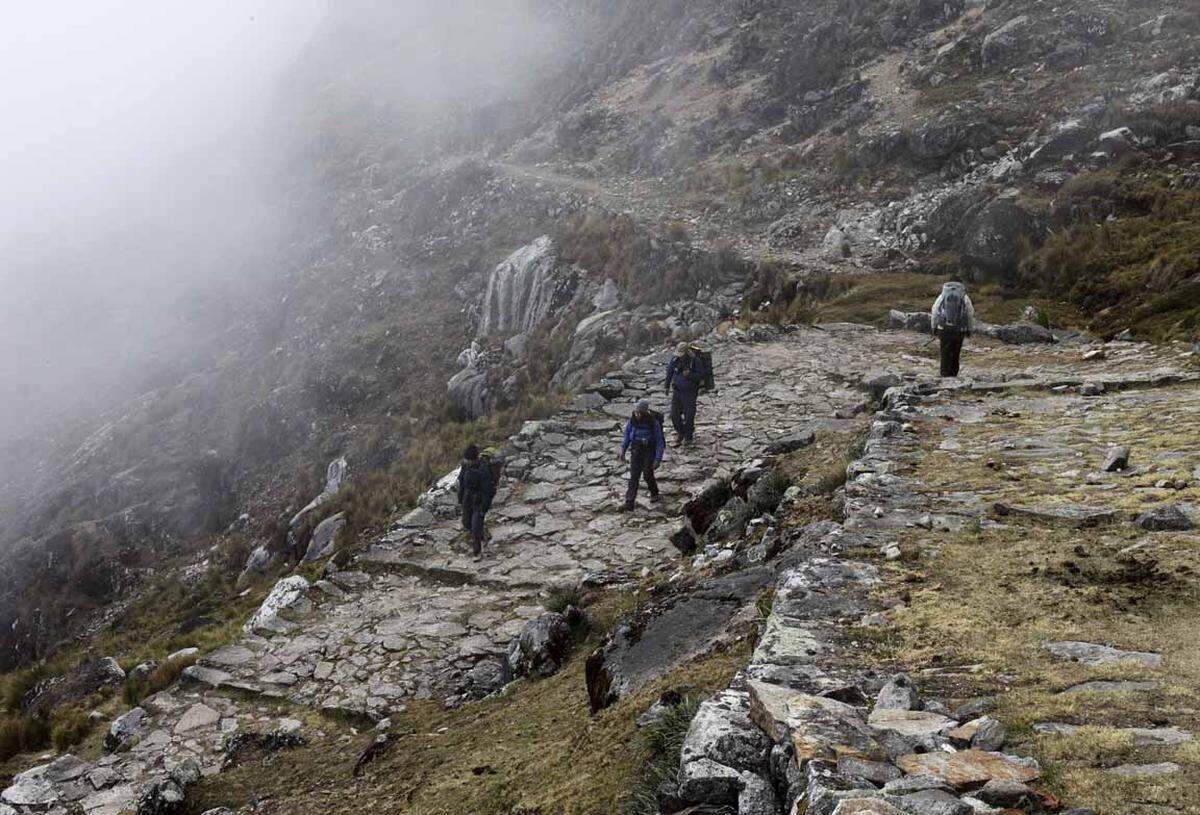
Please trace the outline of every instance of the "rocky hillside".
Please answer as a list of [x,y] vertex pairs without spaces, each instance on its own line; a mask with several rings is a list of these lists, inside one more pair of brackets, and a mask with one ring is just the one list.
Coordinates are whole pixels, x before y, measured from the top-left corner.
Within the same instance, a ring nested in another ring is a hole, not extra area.
[[[338,2],[278,97],[280,206],[293,214],[291,235],[272,252],[277,273],[263,288],[240,293],[229,329],[134,402],[19,447],[0,506],[0,667],[13,668],[57,656],[71,665],[110,643],[123,661],[164,658],[182,643],[225,644],[280,574],[361,552],[362,565],[394,576],[387,602],[359,609],[370,631],[322,628],[322,638],[400,636],[398,618],[430,611],[428,576],[473,587],[448,598],[501,615],[456,620],[453,636],[430,632],[396,650],[330,652],[355,664],[333,692],[306,661],[298,674],[252,634],[243,662],[199,666],[260,688],[264,674],[292,676],[291,702],[375,712],[410,698],[471,696],[462,674],[532,614],[531,585],[653,572],[670,556],[664,527],[628,534],[589,519],[615,476],[604,457],[611,423],[648,376],[603,378],[673,340],[725,336],[729,321],[793,325],[831,316],[882,325],[893,305],[920,309],[947,274],[972,279],[982,316],[997,323],[1029,321],[1007,339],[1065,340],[1076,329],[1098,337],[1196,341],[1200,311],[1200,147],[1200,15],[1190,3],[876,2],[807,3],[656,0],[569,3],[538,0],[412,21],[386,2]],[[848,338],[806,333],[804,348],[730,355],[744,388],[722,392],[717,457],[679,475],[682,485],[756,451],[755,421],[776,430],[863,410],[861,395],[842,389],[905,354],[868,332]],[[513,475],[534,491],[500,539],[514,560],[481,579],[426,523],[395,526],[471,438],[503,445],[524,418],[543,417],[571,398],[572,416],[600,411],[591,441],[544,428],[558,451],[513,449]],[[765,415],[739,403],[765,389],[782,403]],[[359,587],[327,581],[329,603]],[[620,546],[592,545],[597,530],[622,536]],[[795,389],[824,384],[820,405]],[[481,651],[458,652],[460,633]],[[1075,360],[1054,371],[1076,377]]]

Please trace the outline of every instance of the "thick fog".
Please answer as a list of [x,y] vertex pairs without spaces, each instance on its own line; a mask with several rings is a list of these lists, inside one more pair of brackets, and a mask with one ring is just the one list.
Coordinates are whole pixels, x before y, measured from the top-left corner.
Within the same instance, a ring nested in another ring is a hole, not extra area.
[[222,284],[262,272],[278,216],[264,181],[272,149],[266,122],[273,92],[322,17],[324,0],[46,0],[7,4],[0,34],[0,181],[0,442],[122,395],[185,346]]

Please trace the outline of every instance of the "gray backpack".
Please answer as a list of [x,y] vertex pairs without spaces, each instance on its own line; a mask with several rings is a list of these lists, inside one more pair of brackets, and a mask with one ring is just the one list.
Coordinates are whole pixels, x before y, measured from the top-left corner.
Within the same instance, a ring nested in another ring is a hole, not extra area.
[[935,328],[967,333],[970,329],[970,319],[965,300],[965,288],[960,285],[948,284],[943,290],[941,301],[938,311]]

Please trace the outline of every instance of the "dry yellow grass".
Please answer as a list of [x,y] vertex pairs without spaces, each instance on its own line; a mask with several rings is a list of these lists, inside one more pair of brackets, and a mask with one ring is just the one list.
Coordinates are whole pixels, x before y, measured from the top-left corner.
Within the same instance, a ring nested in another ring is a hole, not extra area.
[[[1069,803],[1112,815],[1162,811],[1200,813],[1200,749],[1195,742],[1169,747],[1138,747],[1123,728],[1172,726],[1200,734],[1200,715],[1193,696],[1200,682],[1200,579],[1196,570],[1200,539],[1196,533],[1146,532],[1126,522],[1092,531],[1009,520],[955,533],[914,530],[901,537],[911,558],[892,567],[886,594],[905,597],[907,606],[892,614],[895,630],[877,640],[883,655],[914,672],[926,693],[954,698],[995,694],[998,717],[1010,727],[1010,748],[1036,756],[1047,768],[1046,788]],[[1027,506],[1082,505],[1123,509],[1132,514],[1152,503],[1200,499],[1200,484],[1181,491],[1154,489],[1154,481],[1190,471],[1200,462],[1200,427],[1183,419],[1196,403],[1196,391],[1179,390],[1114,395],[1081,408],[1077,400],[1030,395],[1001,400],[988,400],[967,420],[934,419],[921,425],[929,453],[916,469],[931,502],[965,491],[981,496],[983,509],[996,500]],[[1124,666],[1089,667],[1054,659],[1042,646],[1054,640],[1078,640],[1164,655],[1161,669]],[[1097,471],[1107,443],[1131,444],[1135,463],[1154,467],[1142,475],[1101,477],[1102,489],[1086,484],[1086,473]],[[1089,679],[1132,679],[1158,682],[1153,691],[1115,693],[1063,693],[1070,686]],[[1170,776],[1119,777],[1106,772],[1116,765],[1176,762],[1183,770]],[[1032,725],[1050,720],[1085,725],[1071,736],[1036,733]],[[1019,437],[1047,447],[1030,457],[1009,445]],[[955,449],[937,449],[950,438]]]

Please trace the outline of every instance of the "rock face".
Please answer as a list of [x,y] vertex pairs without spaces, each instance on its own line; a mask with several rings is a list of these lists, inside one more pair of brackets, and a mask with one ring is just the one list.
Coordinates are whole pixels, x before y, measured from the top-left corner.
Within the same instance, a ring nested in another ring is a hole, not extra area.
[[549,317],[555,315],[571,301],[579,283],[579,271],[561,265],[557,248],[550,236],[543,236],[519,249],[494,269],[489,276],[480,309],[478,332],[480,336],[528,331]]
[[57,707],[77,703],[98,692],[116,687],[125,680],[126,674],[114,659],[108,657],[84,662],[65,675],[51,678],[38,683],[21,701],[22,712],[32,714],[47,713]]
[[751,570],[705,581],[682,596],[660,600],[621,620],[602,646],[589,656],[586,668],[587,687],[592,710],[596,712],[710,649],[727,631],[735,614],[746,606],[768,582],[770,572],[764,568]]

